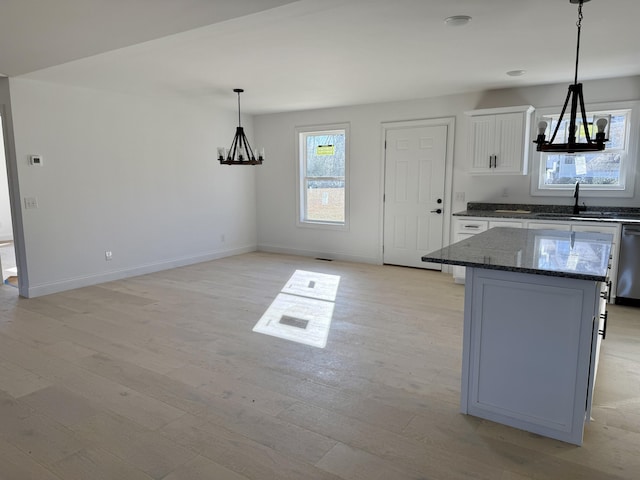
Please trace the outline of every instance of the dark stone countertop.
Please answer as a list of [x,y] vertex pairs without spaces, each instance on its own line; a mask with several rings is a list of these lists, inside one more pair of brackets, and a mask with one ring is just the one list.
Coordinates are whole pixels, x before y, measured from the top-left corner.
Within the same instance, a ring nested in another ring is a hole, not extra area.
[[609,234],[497,227],[478,234],[422,257],[422,261],[429,262],[525,273],[598,281],[605,281],[607,277],[610,253],[613,236]]
[[556,221],[585,221],[609,223],[640,223],[640,208],[626,207],[613,207],[591,206],[577,214],[572,214],[572,206],[557,205],[510,204],[469,202],[465,211],[458,212],[453,214],[455,216],[480,217],[502,219],[521,219],[545,221],[551,220]]

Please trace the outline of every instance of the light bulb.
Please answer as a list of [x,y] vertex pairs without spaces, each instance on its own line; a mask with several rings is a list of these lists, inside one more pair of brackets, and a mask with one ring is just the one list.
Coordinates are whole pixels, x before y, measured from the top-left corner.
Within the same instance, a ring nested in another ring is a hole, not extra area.
[[607,125],[608,124],[608,120],[605,118],[600,117],[596,122],[598,133],[604,133]]
[[543,120],[538,123],[538,134],[544,136],[545,132],[547,128],[548,124],[546,121]]

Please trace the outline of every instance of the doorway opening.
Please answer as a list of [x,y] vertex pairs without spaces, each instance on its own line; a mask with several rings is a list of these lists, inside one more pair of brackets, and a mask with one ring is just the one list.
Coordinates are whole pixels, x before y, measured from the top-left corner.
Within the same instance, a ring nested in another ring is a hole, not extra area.
[[15,290],[15,294],[18,295],[18,274],[14,243],[13,225],[9,193],[9,184],[7,162],[7,155],[5,145],[3,122],[3,116],[0,114],[0,273],[2,280],[0,287],[8,291]]

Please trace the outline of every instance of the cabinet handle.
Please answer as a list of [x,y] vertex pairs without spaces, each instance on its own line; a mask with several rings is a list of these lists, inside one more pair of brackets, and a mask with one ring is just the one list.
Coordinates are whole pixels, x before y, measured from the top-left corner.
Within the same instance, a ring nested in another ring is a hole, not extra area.
[[493,155],[493,167],[496,168],[497,168],[497,155]]
[[597,331],[601,336],[602,334],[602,340],[606,339],[607,324],[608,316],[608,311],[607,312],[606,310],[604,314],[600,314],[600,318],[605,320],[604,321],[603,329]]
[[477,229],[481,227],[478,225],[463,225],[463,228],[466,229]]
[[602,299],[606,299],[609,304],[611,300],[612,281],[608,280],[606,281],[607,291],[602,291],[600,292],[600,296]]
[[439,209],[431,210],[431,213],[435,213],[440,214],[442,213],[442,209],[438,208]]

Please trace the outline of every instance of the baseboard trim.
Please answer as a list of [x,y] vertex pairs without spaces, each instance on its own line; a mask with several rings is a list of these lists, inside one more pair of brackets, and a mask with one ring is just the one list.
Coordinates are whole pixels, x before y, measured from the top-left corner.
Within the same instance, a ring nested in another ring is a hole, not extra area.
[[225,250],[216,251],[194,256],[182,257],[160,262],[147,264],[125,269],[112,271],[93,275],[71,278],[53,282],[26,286],[27,298],[33,298],[74,289],[147,274],[170,269],[214,260],[241,254],[253,252],[257,249],[256,245],[248,246]]
[[292,248],[266,244],[258,244],[257,250],[261,252],[284,254],[301,256],[305,257],[322,258],[351,262],[381,265],[382,263],[378,258],[373,257],[345,254],[337,252],[317,251]]

